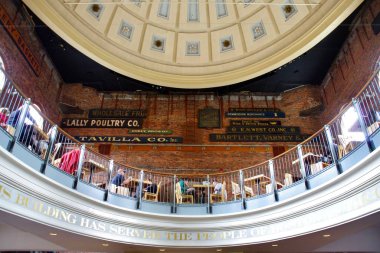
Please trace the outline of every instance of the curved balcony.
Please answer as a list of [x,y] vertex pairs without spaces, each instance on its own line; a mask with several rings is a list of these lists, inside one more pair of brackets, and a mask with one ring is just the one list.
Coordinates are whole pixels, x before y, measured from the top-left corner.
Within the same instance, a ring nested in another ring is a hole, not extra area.
[[[377,71],[358,95],[329,124],[293,149],[264,163],[232,172],[206,175],[177,175],[158,173],[117,163],[97,153],[75,140],[37,111],[8,78],[0,96],[0,107],[6,107],[12,112],[20,111],[13,128],[8,125],[0,129],[1,182],[0,189],[0,207],[7,212],[56,228],[87,236],[116,242],[158,246],[189,247],[196,241],[198,247],[211,247],[221,245],[231,245],[253,244],[289,238],[318,231],[343,224],[376,213],[380,208],[380,148],[380,99],[379,75]],[[125,185],[120,186],[113,180],[118,173],[124,173]],[[44,120],[31,123],[33,113],[40,115]],[[186,180],[190,184],[186,187],[182,187]]]

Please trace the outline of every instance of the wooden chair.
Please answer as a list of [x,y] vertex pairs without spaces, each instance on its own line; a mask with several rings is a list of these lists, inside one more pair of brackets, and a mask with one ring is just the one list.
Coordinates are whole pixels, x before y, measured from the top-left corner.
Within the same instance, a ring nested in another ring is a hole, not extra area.
[[291,174],[289,173],[285,173],[284,184],[285,186],[289,186],[289,185],[293,184],[293,178]]
[[254,196],[255,195],[252,188],[247,186],[244,186],[245,194],[246,198],[249,198]]
[[210,194],[210,203],[214,203],[214,199],[214,197],[216,201],[215,202],[225,202],[226,200],[227,193],[226,190],[226,182],[224,181],[222,185],[222,188],[220,193],[216,194]]
[[161,184],[161,180],[157,186],[157,190],[156,193],[144,192],[143,200],[144,198],[144,200],[158,202],[159,190],[160,192]]
[[194,200],[193,195],[189,195],[183,194],[182,195],[181,188],[179,181],[178,183],[176,183],[175,191],[176,199],[177,204],[182,204],[184,200],[190,200],[190,203],[193,204]]
[[234,200],[239,199],[240,199],[241,195],[241,190],[239,184],[235,183],[236,182],[231,181],[232,189],[232,193],[234,197]]

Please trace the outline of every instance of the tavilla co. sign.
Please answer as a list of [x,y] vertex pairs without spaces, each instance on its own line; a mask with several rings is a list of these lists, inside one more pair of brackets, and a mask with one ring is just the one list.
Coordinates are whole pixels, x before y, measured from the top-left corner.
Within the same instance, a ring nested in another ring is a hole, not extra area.
[[143,144],[147,143],[151,144],[152,143],[160,144],[173,143],[182,143],[184,138],[180,137],[151,137],[129,136],[75,136],[75,140],[76,139],[81,142],[103,142],[122,143]]

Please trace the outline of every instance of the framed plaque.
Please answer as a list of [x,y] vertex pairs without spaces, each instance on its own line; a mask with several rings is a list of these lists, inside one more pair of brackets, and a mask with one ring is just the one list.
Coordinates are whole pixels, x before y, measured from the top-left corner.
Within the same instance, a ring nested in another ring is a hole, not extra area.
[[198,112],[198,127],[201,128],[220,128],[220,109],[206,108],[204,109],[200,109]]

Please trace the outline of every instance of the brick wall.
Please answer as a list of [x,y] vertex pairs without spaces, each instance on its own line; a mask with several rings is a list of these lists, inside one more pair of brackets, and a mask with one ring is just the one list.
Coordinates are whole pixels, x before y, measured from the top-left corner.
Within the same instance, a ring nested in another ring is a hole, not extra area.
[[22,6],[16,3],[22,1],[0,1],[1,6],[5,8],[7,13],[13,21],[14,24],[29,48],[39,62],[40,66],[42,70],[40,76],[36,76],[32,69],[15,43],[4,28],[2,22],[0,28],[0,57],[3,59],[5,70],[16,85],[20,88],[22,92],[41,108],[42,112],[55,122],[59,119],[59,113],[56,99],[58,96],[59,88],[61,81],[60,77],[49,60],[44,49],[34,33],[32,23]]
[[328,122],[337,114],[344,104],[351,102],[352,98],[358,93],[374,71],[376,65],[380,58],[380,34],[375,35],[372,29],[371,24],[380,10],[380,1],[367,1],[365,7],[358,18],[347,40],[343,46],[337,58],[331,67],[322,85],[321,92],[325,105],[326,109],[321,116],[323,122]]
[[[146,109],[148,114],[143,123],[143,129],[168,129],[173,130],[172,136],[183,137],[185,146],[157,145],[138,146],[134,145],[119,145],[113,144],[110,155],[115,160],[135,167],[180,173],[189,171],[196,172],[217,172],[242,168],[257,164],[273,157],[272,146],[293,146],[297,143],[218,143],[209,141],[209,133],[226,133],[226,128],[231,118],[222,117],[223,126],[219,129],[208,129],[198,128],[198,110],[206,107],[219,108],[222,112],[222,116],[230,108],[262,108],[275,107],[285,112],[286,118],[280,120],[283,126],[299,126],[302,134],[312,134],[320,128],[321,124],[317,116],[299,117],[300,111],[321,104],[321,98],[319,94],[319,88],[314,86],[304,86],[283,93],[277,96],[266,96],[234,94],[228,96],[218,97],[212,94],[204,95],[183,95],[179,94],[169,95],[145,94],[109,94],[105,95],[98,93],[93,89],[77,84],[65,85],[65,91],[62,95],[62,100],[69,99],[72,104],[84,110],[83,114],[64,115],[64,117],[87,118],[89,109],[97,108],[110,109]],[[72,136],[128,136],[128,129],[65,128]]]

